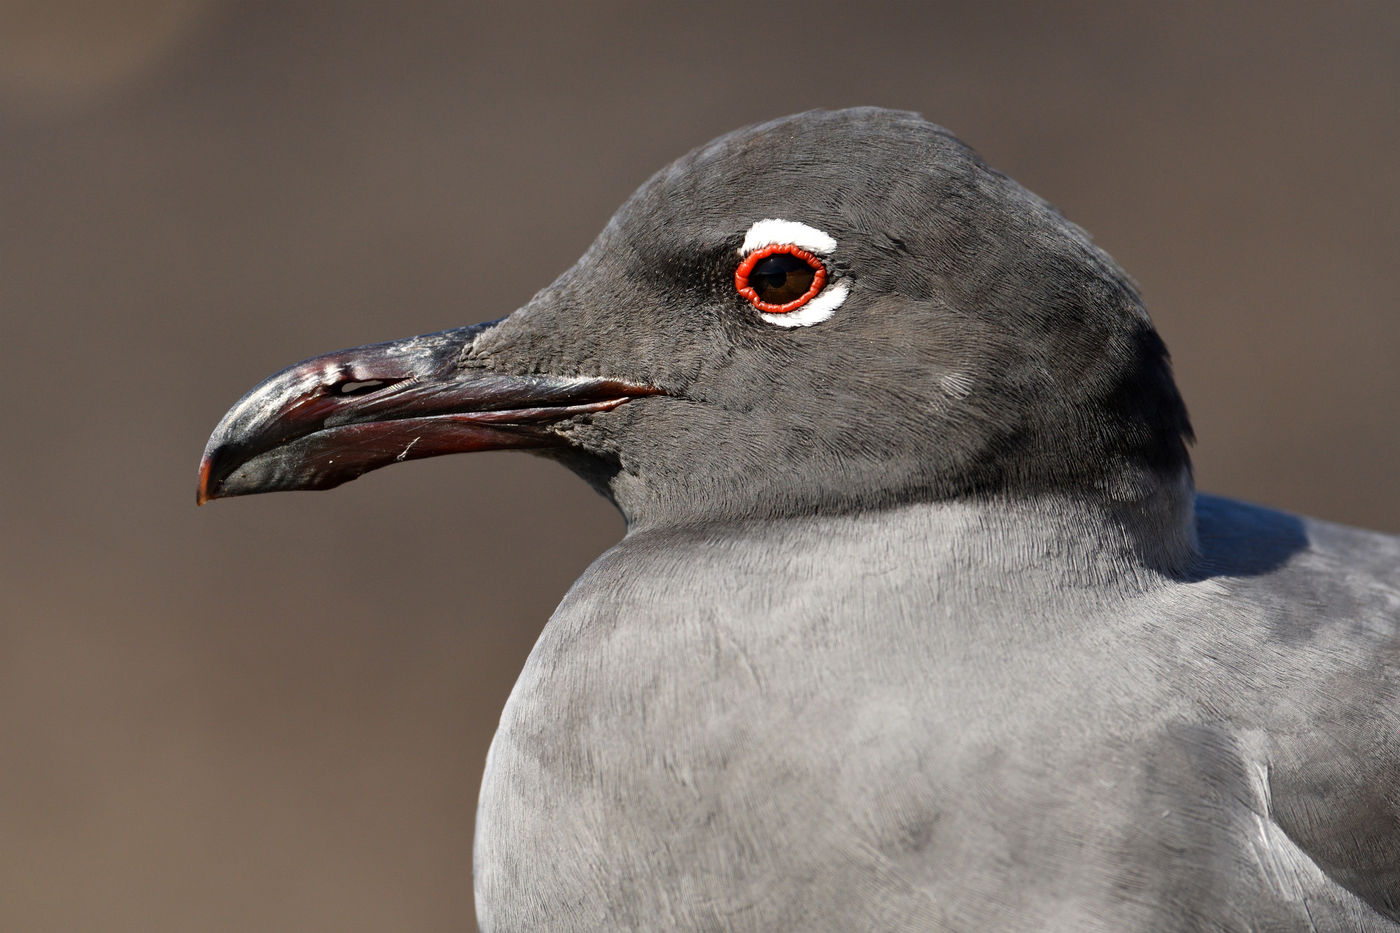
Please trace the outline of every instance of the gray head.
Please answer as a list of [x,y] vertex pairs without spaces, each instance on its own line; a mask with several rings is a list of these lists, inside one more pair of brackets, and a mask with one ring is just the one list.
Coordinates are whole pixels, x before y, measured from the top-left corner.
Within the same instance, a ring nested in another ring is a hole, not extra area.
[[1189,424],[1160,342],[1124,272],[1051,206],[992,169],[954,136],[910,113],[858,109],[807,113],[735,132],[698,149],[657,174],[625,203],[580,261],[516,312],[497,322],[324,356],[284,370],[249,393],[216,428],[201,468],[200,499],[280,489],[327,488],[389,462],[464,450],[529,446],[565,462],[615,501],[630,521],[646,524],[843,511],[922,499],[1055,492],[1132,501],[1188,470]]

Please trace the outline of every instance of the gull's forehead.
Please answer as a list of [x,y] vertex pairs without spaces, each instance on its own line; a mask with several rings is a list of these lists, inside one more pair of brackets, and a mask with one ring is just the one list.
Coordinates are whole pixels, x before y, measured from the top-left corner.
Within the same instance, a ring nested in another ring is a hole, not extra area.
[[941,178],[965,174],[976,158],[944,130],[908,114],[856,111],[805,114],[731,133],[693,151],[651,177],[619,211],[616,222],[636,235],[672,241],[684,232],[686,239],[743,236],[755,221],[771,218],[798,220],[838,238],[847,233],[867,227],[893,213],[916,214],[924,211]]

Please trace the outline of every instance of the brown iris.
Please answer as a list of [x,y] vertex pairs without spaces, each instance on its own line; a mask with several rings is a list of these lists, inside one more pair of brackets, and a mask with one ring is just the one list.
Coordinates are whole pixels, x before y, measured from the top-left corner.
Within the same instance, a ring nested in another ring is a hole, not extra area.
[[748,254],[735,272],[735,280],[738,291],[760,310],[769,313],[788,313],[803,306],[820,292],[827,279],[827,272],[822,262],[810,252],[790,244],[764,246]]

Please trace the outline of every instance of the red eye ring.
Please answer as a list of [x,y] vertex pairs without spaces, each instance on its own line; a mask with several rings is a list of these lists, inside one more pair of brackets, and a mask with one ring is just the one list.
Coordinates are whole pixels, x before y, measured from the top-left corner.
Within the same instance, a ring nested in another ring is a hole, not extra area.
[[[781,314],[792,312],[806,304],[820,292],[827,281],[828,273],[820,259],[811,252],[790,244],[773,244],[756,249],[745,257],[735,272],[735,284],[739,293],[758,309],[766,313]],[[776,254],[787,254],[804,262],[813,269],[813,280],[805,292],[796,298],[781,305],[763,301],[749,282],[750,275],[759,261]]]

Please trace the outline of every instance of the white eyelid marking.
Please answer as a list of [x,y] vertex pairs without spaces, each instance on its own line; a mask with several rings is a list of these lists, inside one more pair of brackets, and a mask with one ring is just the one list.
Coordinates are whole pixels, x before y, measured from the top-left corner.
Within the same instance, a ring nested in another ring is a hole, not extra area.
[[749,229],[740,250],[740,255],[745,255],[757,249],[772,245],[793,245],[818,255],[829,255],[836,249],[837,241],[825,232],[800,222],[778,219],[765,219],[756,222]]
[[760,312],[760,317],[767,322],[785,328],[815,325],[829,319],[848,296],[849,288],[847,282],[838,282],[827,287],[819,294],[797,310],[790,312],[777,314]]

